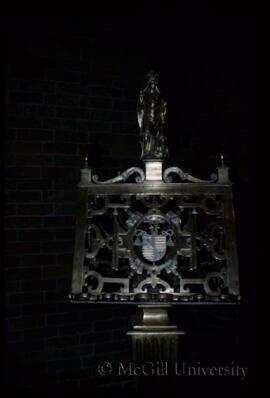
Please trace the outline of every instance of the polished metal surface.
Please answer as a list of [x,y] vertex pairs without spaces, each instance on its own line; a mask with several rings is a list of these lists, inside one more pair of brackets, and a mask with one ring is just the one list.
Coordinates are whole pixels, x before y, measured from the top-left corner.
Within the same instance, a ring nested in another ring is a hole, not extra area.
[[133,359],[136,364],[144,364],[148,361],[155,362],[162,361],[168,364],[176,362],[178,358],[178,354],[179,336],[184,335],[184,331],[180,330],[177,326],[170,323],[168,312],[170,305],[141,305],[137,307],[142,308],[142,321],[138,324],[134,325],[132,330],[126,333],[132,337],[133,349]]

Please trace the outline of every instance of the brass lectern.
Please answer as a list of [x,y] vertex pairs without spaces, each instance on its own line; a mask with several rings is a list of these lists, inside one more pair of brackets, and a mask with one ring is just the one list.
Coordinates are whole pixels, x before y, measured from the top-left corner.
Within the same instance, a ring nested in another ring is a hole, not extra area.
[[239,290],[237,253],[232,192],[232,188],[223,154],[216,174],[211,174],[210,180],[203,180],[195,177],[175,166],[163,169],[163,163],[169,152],[164,131],[167,104],[161,96],[158,86],[158,74],[151,70],[148,75],[145,89],[140,91],[137,109],[143,168],[131,167],[115,177],[102,182],[97,175],[93,175],[86,156],[84,167],[81,171],[79,212],[77,217],[72,284],[70,300],[77,303],[86,302],[93,305],[103,303],[136,305],[143,310],[142,322],[126,333],[132,336],[135,362],[143,362],[149,360],[177,361],[179,336],[185,333],[176,326],[169,323],[168,308],[173,305],[183,305],[196,304],[213,305],[236,304],[240,300]]

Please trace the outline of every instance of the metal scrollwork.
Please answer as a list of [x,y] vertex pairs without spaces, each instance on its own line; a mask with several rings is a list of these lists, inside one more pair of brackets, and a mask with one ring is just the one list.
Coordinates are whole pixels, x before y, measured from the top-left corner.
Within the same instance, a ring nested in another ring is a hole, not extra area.
[[185,172],[181,169],[178,167],[169,167],[164,171],[163,178],[164,182],[165,182],[169,183],[173,181],[173,178],[170,176],[169,175],[173,173],[178,175],[182,181],[187,181],[197,183],[207,183],[205,182],[211,183],[215,182],[217,179],[217,175],[213,173],[210,177],[210,180],[205,180],[194,177],[191,175]]
[[[224,210],[222,202],[221,202],[217,200],[215,195],[211,196],[210,195],[207,195],[199,197],[198,198],[196,202],[189,201],[189,197],[180,197],[182,196],[177,197],[177,203],[179,208],[182,209],[189,208],[202,209],[206,215],[216,215],[222,217]],[[212,207],[208,206],[210,201],[212,202]]]
[[159,284],[162,288],[162,292],[165,293],[173,293],[174,291],[174,289],[165,281],[155,275],[151,275],[151,276],[141,281],[138,285],[134,290],[134,293],[143,293],[147,292],[147,290],[146,286],[149,285],[153,288],[156,288]]
[[[163,194],[154,196],[148,195],[126,195],[89,196],[88,201],[89,224],[86,231],[85,274],[85,284],[87,291],[81,299],[87,299],[87,293],[94,300],[104,300],[114,297],[118,300],[133,300],[140,295],[150,297],[164,297],[172,297],[176,300],[187,297],[194,299],[198,296],[212,297],[217,301],[228,289],[226,271],[227,250],[225,246],[226,241],[226,230],[224,226],[224,212],[226,208],[220,195],[213,194],[185,195],[175,196]],[[201,227],[201,216],[204,222]]]
[[[104,238],[103,238],[100,230],[96,225],[92,224],[88,227],[86,238],[87,238],[86,250],[87,248],[86,258],[92,258],[96,257],[100,249],[104,246],[105,242]],[[94,231],[94,237],[93,235],[92,231],[93,233]]]
[[105,283],[112,283],[122,285],[121,289],[120,287],[120,292],[123,293],[128,293],[129,291],[129,279],[125,278],[117,278],[103,277],[100,273],[91,270],[85,273],[85,281],[90,277],[96,279],[97,283],[97,284],[96,288],[91,287],[91,283],[87,283],[88,288],[88,292],[94,294],[101,294]]
[[110,184],[124,182],[132,175],[136,173],[140,175],[136,177],[136,182],[138,183],[142,183],[145,179],[145,174],[143,170],[137,167],[132,167],[126,170],[122,173],[115,177],[104,181],[99,181],[99,176],[97,175],[93,175],[92,180],[97,184]]
[[149,196],[145,196],[141,198],[140,198],[142,203],[149,208],[160,208],[166,205],[171,198],[169,197],[165,197],[154,195],[156,196],[150,195]]
[[225,251],[224,226],[219,223],[211,223],[211,224],[207,226],[206,231],[207,229],[207,232],[205,236],[205,244],[207,248],[215,259],[220,260],[220,261],[225,260]]
[[[180,278],[180,293],[185,294],[192,294],[191,289],[190,291],[191,286],[196,285],[202,285],[206,294],[210,296],[218,296],[221,292],[221,287],[225,285],[224,276],[222,273],[210,273],[204,278]],[[214,290],[210,285],[211,281],[213,281],[213,279],[216,283],[216,287]],[[188,286],[190,287],[185,287]]]
[[[107,210],[109,206],[109,199],[107,196],[103,196],[101,197],[97,197],[92,200],[91,201],[91,206],[89,207],[88,214],[90,217],[104,214]],[[99,206],[101,201],[101,207],[98,207],[98,204]],[[100,203],[97,203],[98,202]]]

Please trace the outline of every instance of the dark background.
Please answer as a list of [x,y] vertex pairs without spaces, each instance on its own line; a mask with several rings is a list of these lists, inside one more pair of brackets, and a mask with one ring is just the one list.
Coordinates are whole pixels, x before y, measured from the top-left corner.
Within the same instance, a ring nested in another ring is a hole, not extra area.
[[234,363],[249,367],[248,379],[242,382],[234,378],[163,380],[163,385],[178,392],[218,392],[249,391],[254,377],[254,331],[252,314],[254,291],[252,239],[254,217],[251,204],[252,159],[251,133],[254,121],[251,89],[253,34],[249,18],[244,16],[210,16],[176,15],[139,18],[109,17],[10,17],[6,18],[5,109],[6,170],[5,193],[5,352],[6,384],[10,390],[45,391],[67,391],[72,388],[133,390],[134,378],[98,375],[97,364],[104,362],[131,361],[131,340],[124,334],[131,326],[131,317],[137,313],[135,306],[103,306],[70,304],[67,300],[71,282],[77,190],[84,155],[88,152],[90,165],[102,178],[111,177],[131,166],[141,166],[136,107],[139,90],[145,86],[145,75],[152,68],[160,74],[160,88],[168,104],[166,131],[170,152],[169,164],[179,166],[202,178],[208,178],[218,165],[220,152],[224,150],[234,188],[241,289],[243,305],[233,308],[179,307],[171,309],[172,319],[187,332],[182,340],[180,360],[188,362],[224,366]]

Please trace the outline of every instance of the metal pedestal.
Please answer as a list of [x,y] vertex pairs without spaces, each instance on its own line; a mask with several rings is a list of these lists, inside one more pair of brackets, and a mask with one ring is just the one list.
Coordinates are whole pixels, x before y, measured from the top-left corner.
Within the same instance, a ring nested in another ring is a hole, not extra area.
[[133,330],[127,332],[127,335],[132,336],[133,352],[133,359],[136,364],[143,364],[147,362],[162,362],[173,363],[177,361],[178,357],[178,344],[179,336],[185,334],[185,332],[181,330],[180,331],[176,325],[171,325],[168,314],[168,308],[172,307],[168,305],[140,305],[137,307],[142,308],[143,312],[142,323],[133,326]]

